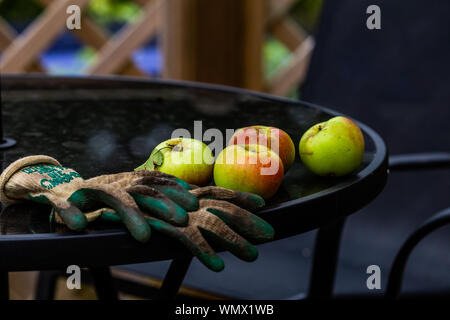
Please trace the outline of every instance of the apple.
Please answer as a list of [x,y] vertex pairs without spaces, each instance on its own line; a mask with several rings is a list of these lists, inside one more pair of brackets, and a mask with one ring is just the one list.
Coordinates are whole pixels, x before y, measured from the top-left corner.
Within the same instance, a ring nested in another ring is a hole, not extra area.
[[277,154],[265,146],[254,144],[248,145],[231,145],[225,148],[217,157],[214,167],[214,181],[217,186],[237,191],[253,193],[259,195],[265,199],[269,199],[276,193],[280,186],[284,175],[284,170],[282,161]]
[[142,165],[134,170],[157,170],[174,176],[191,184],[199,186],[205,186],[211,182],[214,164],[214,157],[210,148],[202,142],[198,140],[187,138],[176,138],[164,141],[154,148],[148,160]]
[[316,124],[306,131],[299,142],[299,153],[302,161],[306,167],[316,174],[322,176],[343,176],[352,173],[360,164],[362,160],[365,145],[363,135],[359,127],[351,120],[341,116],[337,116],[325,122]]
[[256,126],[251,126],[242,128],[237,130],[229,141],[229,145],[234,144],[257,144],[265,146],[278,154],[281,159],[282,160],[285,172],[291,167],[295,159],[295,147],[293,142],[289,135],[284,131],[275,127],[258,125]]

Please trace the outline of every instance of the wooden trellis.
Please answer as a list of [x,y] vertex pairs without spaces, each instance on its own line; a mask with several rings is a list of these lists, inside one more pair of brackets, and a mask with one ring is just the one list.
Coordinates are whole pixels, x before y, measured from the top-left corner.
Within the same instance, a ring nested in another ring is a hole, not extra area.
[[266,91],[278,95],[286,95],[291,90],[302,83],[306,74],[310,59],[315,44],[313,36],[309,35],[294,21],[287,15],[296,0],[272,0],[270,3],[270,13],[267,24],[269,32],[288,48],[292,53],[290,60],[283,68],[279,69],[275,75],[270,79]]
[[[96,59],[92,66],[87,70],[86,74],[111,74],[115,73],[131,75],[145,75],[140,69],[136,67],[129,57],[133,51],[144,43],[156,33],[160,19],[155,19],[159,12],[162,0],[134,0],[142,6],[142,12],[138,22],[126,26],[115,35],[110,37],[109,33],[86,16],[81,19],[81,30],[73,30],[74,35],[84,44],[98,50]],[[35,68],[40,65],[36,61],[39,56],[56,38],[66,27],[66,21],[67,17],[66,10],[69,5],[76,4],[82,9],[90,0],[37,0],[47,8],[22,34],[16,35],[12,28],[1,18],[0,23],[0,49],[4,53],[0,62],[0,72],[9,73],[19,73],[29,71],[43,71],[43,67]]]
[[[164,28],[164,5],[167,0],[134,0],[142,9],[138,20],[125,26],[115,34],[112,35],[85,15],[81,18],[81,30],[73,30],[74,35],[84,44],[95,49],[97,53],[94,61],[84,73],[89,74],[107,74],[146,75],[134,63],[130,57],[134,51],[143,45]],[[0,16],[0,50],[3,54],[0,63],[0,72],[5,73],[38,72],[46,72],[39,60],[40,54],[45,51],[66,28],[66,10],[69,5],[76,4],[81,8],[85,7],[91,0],[35,0],[45,7],[44,12],[23,32],[19,36]],[[314,45],[314,41],[312,37],[304,32],[298,24],[289,17],[289,11],[296,0],[268,0],[268,8],[265,21],[265,29],[275,37],[291,51],[290,61],[268,80],[264,81],[265,85],[259,89],[275,94],[284,95],[297,86],[303,81]],[[165,56],[170,59],[170,54]]]

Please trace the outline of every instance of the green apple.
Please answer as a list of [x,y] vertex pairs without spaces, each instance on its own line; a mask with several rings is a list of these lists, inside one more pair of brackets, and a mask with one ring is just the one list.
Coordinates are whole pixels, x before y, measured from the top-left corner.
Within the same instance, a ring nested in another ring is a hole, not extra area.
[[265,146],[278,154],[283,163],[285,174],[292,165],[295,159],[295,147],[293,142],[289,135],[284,131],[278,128],[269,126],[256,125],[254,126],[245,127],[237,130],[229,141],[229,145],[234,144],[259,144]]
[[249,145],[231,145],[224,149],[217,157],[214,167],[214,180],[216,185],[225,188],[238,191],[254,193],[259,195],[265,199],[269,199],[276,193],[282,182],[284,173],[283,163],[279,156],[273,151],[262,145],[251,144]]
[[299,144],[299,153],[302,161],[306,167],[316,174],[322,176],[343,176],[351,173],[360,165],[363,156],[365,143],[363,135],[359,127],[351,120],[341,116],[337,116],[325,122],[316,124],[306,131],[302,137]]
[[157,170],[172,175],[189,183],[199,186],[204,186],[211,183],[214,163],[214,158],[211,149],[202,142],[198,140],[187,138],[170,139],[159,144],[152,152],[148,160],[142,165],[134,170]]

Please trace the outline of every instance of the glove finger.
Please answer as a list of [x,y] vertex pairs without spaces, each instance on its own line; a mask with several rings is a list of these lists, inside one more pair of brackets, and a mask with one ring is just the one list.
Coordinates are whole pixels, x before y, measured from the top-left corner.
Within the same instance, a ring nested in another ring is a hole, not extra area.
[[198,210],[196,213],[191,213],[190,219],[192,220],[193,224],[198,226],[198,229],[201,230],[204,237],[218,244],[239,258],[245,261],[254,261],[258,256],[258,251],[252,244],[235,232],[218,217],[212,214],[209,214]]
[[170,179],[151,176],[146,176],[136,182],[140,185],[145,185],[154,188],[164,194],[170,199],[187,211],[194,211],[198,209],[198,199],[187,190],[179,185],[178,183]]
[[121,223],[122,221],[120,217],[116,212],[111,209],[105,209],[107,210],[103,211],[101,217],[100,215],[100,219],[105,221],[117,223]]
[[184,228],[176,228],[162,221],[147,216],[146,220],[154,229],[171,237],[179,241],[208,268],[213,271],[218,272],[224,269],[224,262],[216,253],[206,241],[198,229],[194,227]]
[[140,242],[147,242],[150,237],[151,231],[143,216],[140,213],[132,197],[128,193],[119,191],[89,188],[82,188],[72,194],[68,200],[70,202],[75,204],[79,202],[83,202],[87,198],[103,203],[115,210],[133,237]]
[[72,230],[76,231],[80,231],[84,230],[87,224],[87,220],[84,214],[74,205],[64,200],[55,197],[50,194],[46,195],[41,194],[34,197],[30,195],[30,199],[34,201],[50,205],[58,212],[65,225]]
[[124,183],[124,184],[129,182],[130,181],[130,177],[132,178],[134,173],[132,172],[123,172],[119,173],[111,174],[97,176],[86,180],[84,181],[84,185],[95,187],[95,186],[100,185],[115,183],[120,183],[118,184]]
[[142,177],[157,178],[161,178],[171,180],[175,182],[184,189],[189,190],[193,187],[196,187],[193,185],[191,185],[187,182],[176,177],[172,175],[168,174],[155,170],[151,171],[147,170],[141,170],[139,171],[135,171],[135,174]]
[[182,226],[186,226],[188,222],[188,215],[185,210],[156,189],[147,186],[140,185],[127,188],[127,192],[132,196],[141,209],[150,213],[156,217],[175,225]]
[[243,207],[249,210],[254,211],[261,208],[266,204],[263,198],[255,194],[244,192],[240,192],[214,186],[208,186],[191,190],[190,192],[198,198],[210,198],[229,201],[241,207]]
[[200,207],[217,216],[234,230],[246,238],[258,242],[264,242],[273,239],[275,231],[270,224],[256,215],[229,202],[220,200],[204,199],[200,199]]
[[144,177],[155,178],[161,178],[168,179],[176,183],[184,189],[189,190],[197,186],[190,185],[190,184],[174,176],[154,170],[155,171],[141,170],[142,171],[127,172],[98,176],[84,181],[86,184],[95,188],[95,186],[103,184],[116,184],[117,186],[124,187],[124,186],[136,184],[135,182],[139,180]]
[[[177,228],[163,221],[150,217],[146,217],[146,221],[153,229],[181,242],[181,243],[209,269],[217,272],[223,270],[224,266],[224,262],[214,251],[205,240],[198,229],[194,228]],[[115,213],[111,211],[104,211],[100,219],[111,222],[121,222],[120,217]]]

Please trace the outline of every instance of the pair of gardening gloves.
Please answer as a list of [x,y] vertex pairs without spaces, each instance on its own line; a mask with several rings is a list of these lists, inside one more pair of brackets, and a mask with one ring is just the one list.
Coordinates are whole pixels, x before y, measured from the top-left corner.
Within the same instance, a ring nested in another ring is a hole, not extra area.
[[29,200],[50,205],[56,222],[63,223],[72,230],[83,231],[88,223],[96,219],[123,223],[135,239],[144,243],[148,241],[153,230],[163,233],[182,242],[192,254],[211,270],[218,271],[224,269],[224,263],[211,247],[207,240],[217,243],[241,259],[249,262],[257,259],[258,251],[248,240],[262,242],[272,239],[275,231],[268,223],[245,209],[256,210],[264,205],[264,200],[257,195],[229,190],[211,186],[199,188],[177,178],[157,171],[149,171],[145,170],[100,176],[85,180],[74,170],[62,166],[56,159],[46,156],[30,156],[18,160],[5,169],[0,177],[0,201],[4,203],[14,203],[25,200]]

